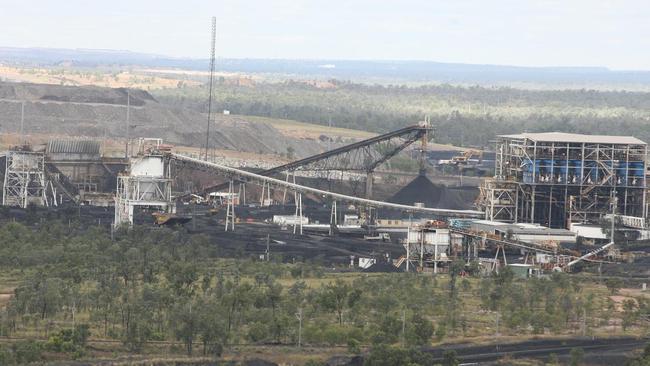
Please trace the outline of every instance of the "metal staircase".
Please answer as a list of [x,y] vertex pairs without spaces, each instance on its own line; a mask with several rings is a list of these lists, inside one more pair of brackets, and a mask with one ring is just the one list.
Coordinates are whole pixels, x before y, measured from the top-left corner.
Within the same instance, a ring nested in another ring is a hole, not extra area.
[[605,175],[599,182],[589,185],[585,187],[581,190],[581,194],[585,196],[589,194],[595,187],[606,185],[608,181],[614,177],[614,171],[613,167],[607,166],[603,161],[599,160],[597,162],[599,166],[597,168],[599,172],[604,170]]

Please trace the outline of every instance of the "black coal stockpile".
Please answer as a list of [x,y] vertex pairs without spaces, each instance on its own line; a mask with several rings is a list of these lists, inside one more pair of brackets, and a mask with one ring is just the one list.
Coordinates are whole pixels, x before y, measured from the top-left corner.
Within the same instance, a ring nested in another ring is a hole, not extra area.
[[386,262],[378,262],[374,264],[363,270],[363,272],[374,273],[387,273],[402,272],[402,270],[401,270],[390,263]]
[[465,187],[452,188],[432,183],[427,177],[421,175],[416,178],[390,198],[387,202],[409,205],[413,205],[416,203],[423,203],[425,207],[430,208],[455,209],[470,209],[479,190]]

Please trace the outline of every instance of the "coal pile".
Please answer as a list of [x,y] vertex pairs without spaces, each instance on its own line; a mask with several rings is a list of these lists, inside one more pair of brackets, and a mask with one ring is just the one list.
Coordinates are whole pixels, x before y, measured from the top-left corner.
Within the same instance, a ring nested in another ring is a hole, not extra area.
[[401,270],[390,263],[386,262],[378,262],[374,264],[363,270],[363,272],[372,273],[389,273],[402,272],[402,270]]
[[423,203],[425,207],[430,208],[453,209],[471,209],[475,198],[479,190],[465,187],[452,188],[432,183],[426,176],[420,175],[400,190],[392,197],[387,202],[409,205],[413,205],[416,203]]

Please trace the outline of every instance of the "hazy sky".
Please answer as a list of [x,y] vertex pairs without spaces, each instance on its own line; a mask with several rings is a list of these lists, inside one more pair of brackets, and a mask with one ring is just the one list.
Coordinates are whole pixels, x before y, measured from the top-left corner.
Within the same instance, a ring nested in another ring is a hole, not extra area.
[[217,55],[223,57],[246,58],[303,58],[429,60],[433,61],[534,66],[604,66],[616,69],[650,69],[650,0],[446,0],[332,0],[310,1],[275,0],[103,0],[0,0],[0,46],[31,47],[120,49],[182,57],[209,58],[210,16],[216,16],[218,25]]

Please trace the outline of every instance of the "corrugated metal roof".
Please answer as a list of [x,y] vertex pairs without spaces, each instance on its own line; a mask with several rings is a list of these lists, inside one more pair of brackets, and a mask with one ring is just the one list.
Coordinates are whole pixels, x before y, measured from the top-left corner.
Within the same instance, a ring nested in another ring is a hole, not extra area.
[[100,144],[98,141],[86,140],[49,140],[47,147],[47,153],[64,153],[83,154],[100,155]]
[[[519,235],[538,235],[543,236],[554,235],[558,235],[575,236],[575,233],[566,229],[556,228],[550,228],[534,229],[526,228],[510,227],[507,231],[511,230],[512,234]],[[497,227],[496,230],[504,230],[500,227]]]
[[487,220],[473,220],[472,224],[482,225],[485,227],[492,227],[490,228],[504,233],[510,231],[514,234],[525,234],[548,235],[574,235],[574,233],[569,230],[560,228],[551,228],[543,226],[539,224],[523,223],[509,223]]
[[507,138],[527,139],[535,141],[561,142],[572,143],[588,143],[611,144],[623,144],[646,145],[645,142],[637,138],[630,136],[593,135],[580,134],[556,132],[547,132],[543,133],[527,133],[508,135],[501,135],[498,137]]

